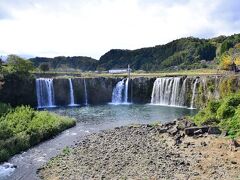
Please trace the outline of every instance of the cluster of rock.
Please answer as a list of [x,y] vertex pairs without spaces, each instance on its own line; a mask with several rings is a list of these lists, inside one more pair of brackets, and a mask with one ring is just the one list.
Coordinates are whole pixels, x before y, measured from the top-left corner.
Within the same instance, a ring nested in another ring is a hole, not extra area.
[[206,127],[198,128],[191,122],[185,119],[181,119],[165,124],[149,125],[135,125],[120,127],[110,130],[103,131],[99,133],[90,135],[80,142],[75,147],[53,159],[45,166],[39,170],[39,176],[43,179],[205,179],[221,179],[232,178],[236,176],[236,172],[240,171],[238,156],[240,157],[239,151],[235,152],[234,157],[230,158],[225,156],[229,155],[227,150],[224,145],[217,145],[217,152],[214,144],[213,148],[208,148],[216,141],[210,139],[215,136],[208,136],[208,134],[219,134],[221,131],[211,127]]
[[203,134],[207,135],[209,134],[214,135],[218,135],[225,134],[226,135],[224,131],[222,134],[222,132],[218,127],[214,126],[206,126],[200,127],[196,126],[196,124],[189,120],[184,118],[180,118],[176,120],[175,121],[160,125],[157,130],[161,133],[167,133],[175,139],[175,143],[176,145],[182,142],[182,139],[186,136],[184,135],[191,136],[195,136],[202,137]]

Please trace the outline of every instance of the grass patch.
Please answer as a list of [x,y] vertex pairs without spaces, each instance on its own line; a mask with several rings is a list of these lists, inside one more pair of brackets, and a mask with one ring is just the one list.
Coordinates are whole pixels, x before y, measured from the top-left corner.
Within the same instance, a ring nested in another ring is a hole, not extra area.
[[45,111],[41,111],[39,112],[27,106],[22,106],[11,110],[6,114],[0,117],[0,162],[6,161],[12,156],[35,145],[56,135],[64,130],[73,126],[76,124],[75,120],[67,117],[60,116],[56,114]]
[[160,121],[156,121],[149,124],[151,127],[157,127],[161,125],[161,122]]
[[69,155],[71,151],[69,147],[68,146],[66,147],[62,150],[62,152],[64,155]]

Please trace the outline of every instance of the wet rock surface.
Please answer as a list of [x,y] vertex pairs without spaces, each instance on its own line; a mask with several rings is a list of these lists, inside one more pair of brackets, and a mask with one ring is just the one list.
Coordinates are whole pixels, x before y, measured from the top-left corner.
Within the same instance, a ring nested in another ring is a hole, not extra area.
[[232,149],[229,144],[229,139],[223,138],[222,136],[210,135],[206,133],[189,137],[184,132],[184,128],[189,128],[189,123],[183,122],[186,120],[182,120],[162,125],[158,124],[154,125],[135,125],[120,127],[95,134],[91,134],[73,148],[69,149],[57,157],[53,159],[45,166],[39,170],[39,176],[43,179],[235,179],[239,176],[240,168],[240,152],[238,148]]

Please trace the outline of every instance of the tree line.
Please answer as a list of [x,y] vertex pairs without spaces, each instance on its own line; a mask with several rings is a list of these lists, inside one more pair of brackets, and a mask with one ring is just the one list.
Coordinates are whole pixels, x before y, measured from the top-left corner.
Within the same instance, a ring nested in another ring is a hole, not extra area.
[[[237,65],[240,65],[240,34],[235,34],[231,36],[221,36],[210,39],[202,39],[191,37],[178,39],[164,45],[160,45],[153,47],[144,48],[133,50],[112,49],[106,53],[97,60],[90,57],[77,56],[71,57],[60,56],[52,58],[40,57],[31,58],[28,62],[19,57],[14,55],[10,55],[7,60],[8,67],[8,71],[19,71],[19,69],[24,69],[23,65],[29,69],[34,68],[43,71],[47,71],[51,70],[58,71],[93,71],[97,70],[102,71],[111,69],[126,68],[129,64],[133,70],[155,71],[172,70],[208,68],[212,68],[218,66],[222,69],[229,70],[233,62]],[[0,71],[2,68],[2,64],[0,61]],[[15,63],[17,67],[13,67]]]

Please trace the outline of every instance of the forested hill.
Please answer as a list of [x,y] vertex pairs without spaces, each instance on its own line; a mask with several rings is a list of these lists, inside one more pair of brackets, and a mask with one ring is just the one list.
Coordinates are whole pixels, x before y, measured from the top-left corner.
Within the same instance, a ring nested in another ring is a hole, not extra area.
[[201,59],[208,61],[213,60],[216,55],[216,47],[207,40],[194,38],[184,38],[177,40],[173,41],[165,45],[161,45],[153,47],[145,48],[134,50],[111,50],[102,56],[97,66],[108,69],[122,67],[126,67],[129,63],[133,69],[152,70],[156,70],[167,69],[175,66],[179,66],[183,68],[189,66],[197,65],[193,63],[199,63]]
[[140,69],[150,71],[172,69],[176,68],[176,66],[180,69],[184,69],[201,68],[204,64],[200,64],[201,60],[210,61],[216,59],[215,63],[218,63],[219,56],[231,48],[235,46],[235,44],[240,43],[240,34],[236,34],[231,36],[220,36],[215,38],[209,39],[200,39],[191,37],[178,39],[164,45],[160,45],[153,47],[145,48],[134,50],[121,50],[115,49],[111,50],[105,54],[101,57],[98,63],[98,68],[106,69],[119,68],[127,67],[127,64],[130,64],[132,68],[136,70]]
[[[38,57],[30,59],[34,64],[37,67],[44,63],[48,63],[51,69],[65,69],[70,68],[79,69],[83,71],[94,70],[107,70],[115,68],[126,68],[129,63],[132,69],[137,70],[154,71],[174,69],[194,69],[209,66],[211,67],[212,64],[220,64],[224,69],[228,69],[229,65],[231,62],[230,60],[232,55],[233,47],[237,48],[240,52],[240,34],[235,34],[231,36],[220,36],[215,38],[209,39],[200,39],[191,37],[178,39],[164,45],[133,50],[127,50],[113,49],[101,56],[99,61],[96,60],[89,57],[83,57],[79,56],[73,57],[63,57],[63,56],[52,58],[42,58]],[[240,65],[240,56],[239,59],[235,64]]]
[[35,67],[39,67],[41,64],[46,63],[50,66],[51,69],[66,69],[70,68],[75,69],[79,69],[83,71],[86,71],[95,70],[97,66],[97,60],[90,57],[77,56],[71,57],[59,56],[57,57],[51,58],[41,57],[37,57],[29,59],[31,61],[32,61]]

